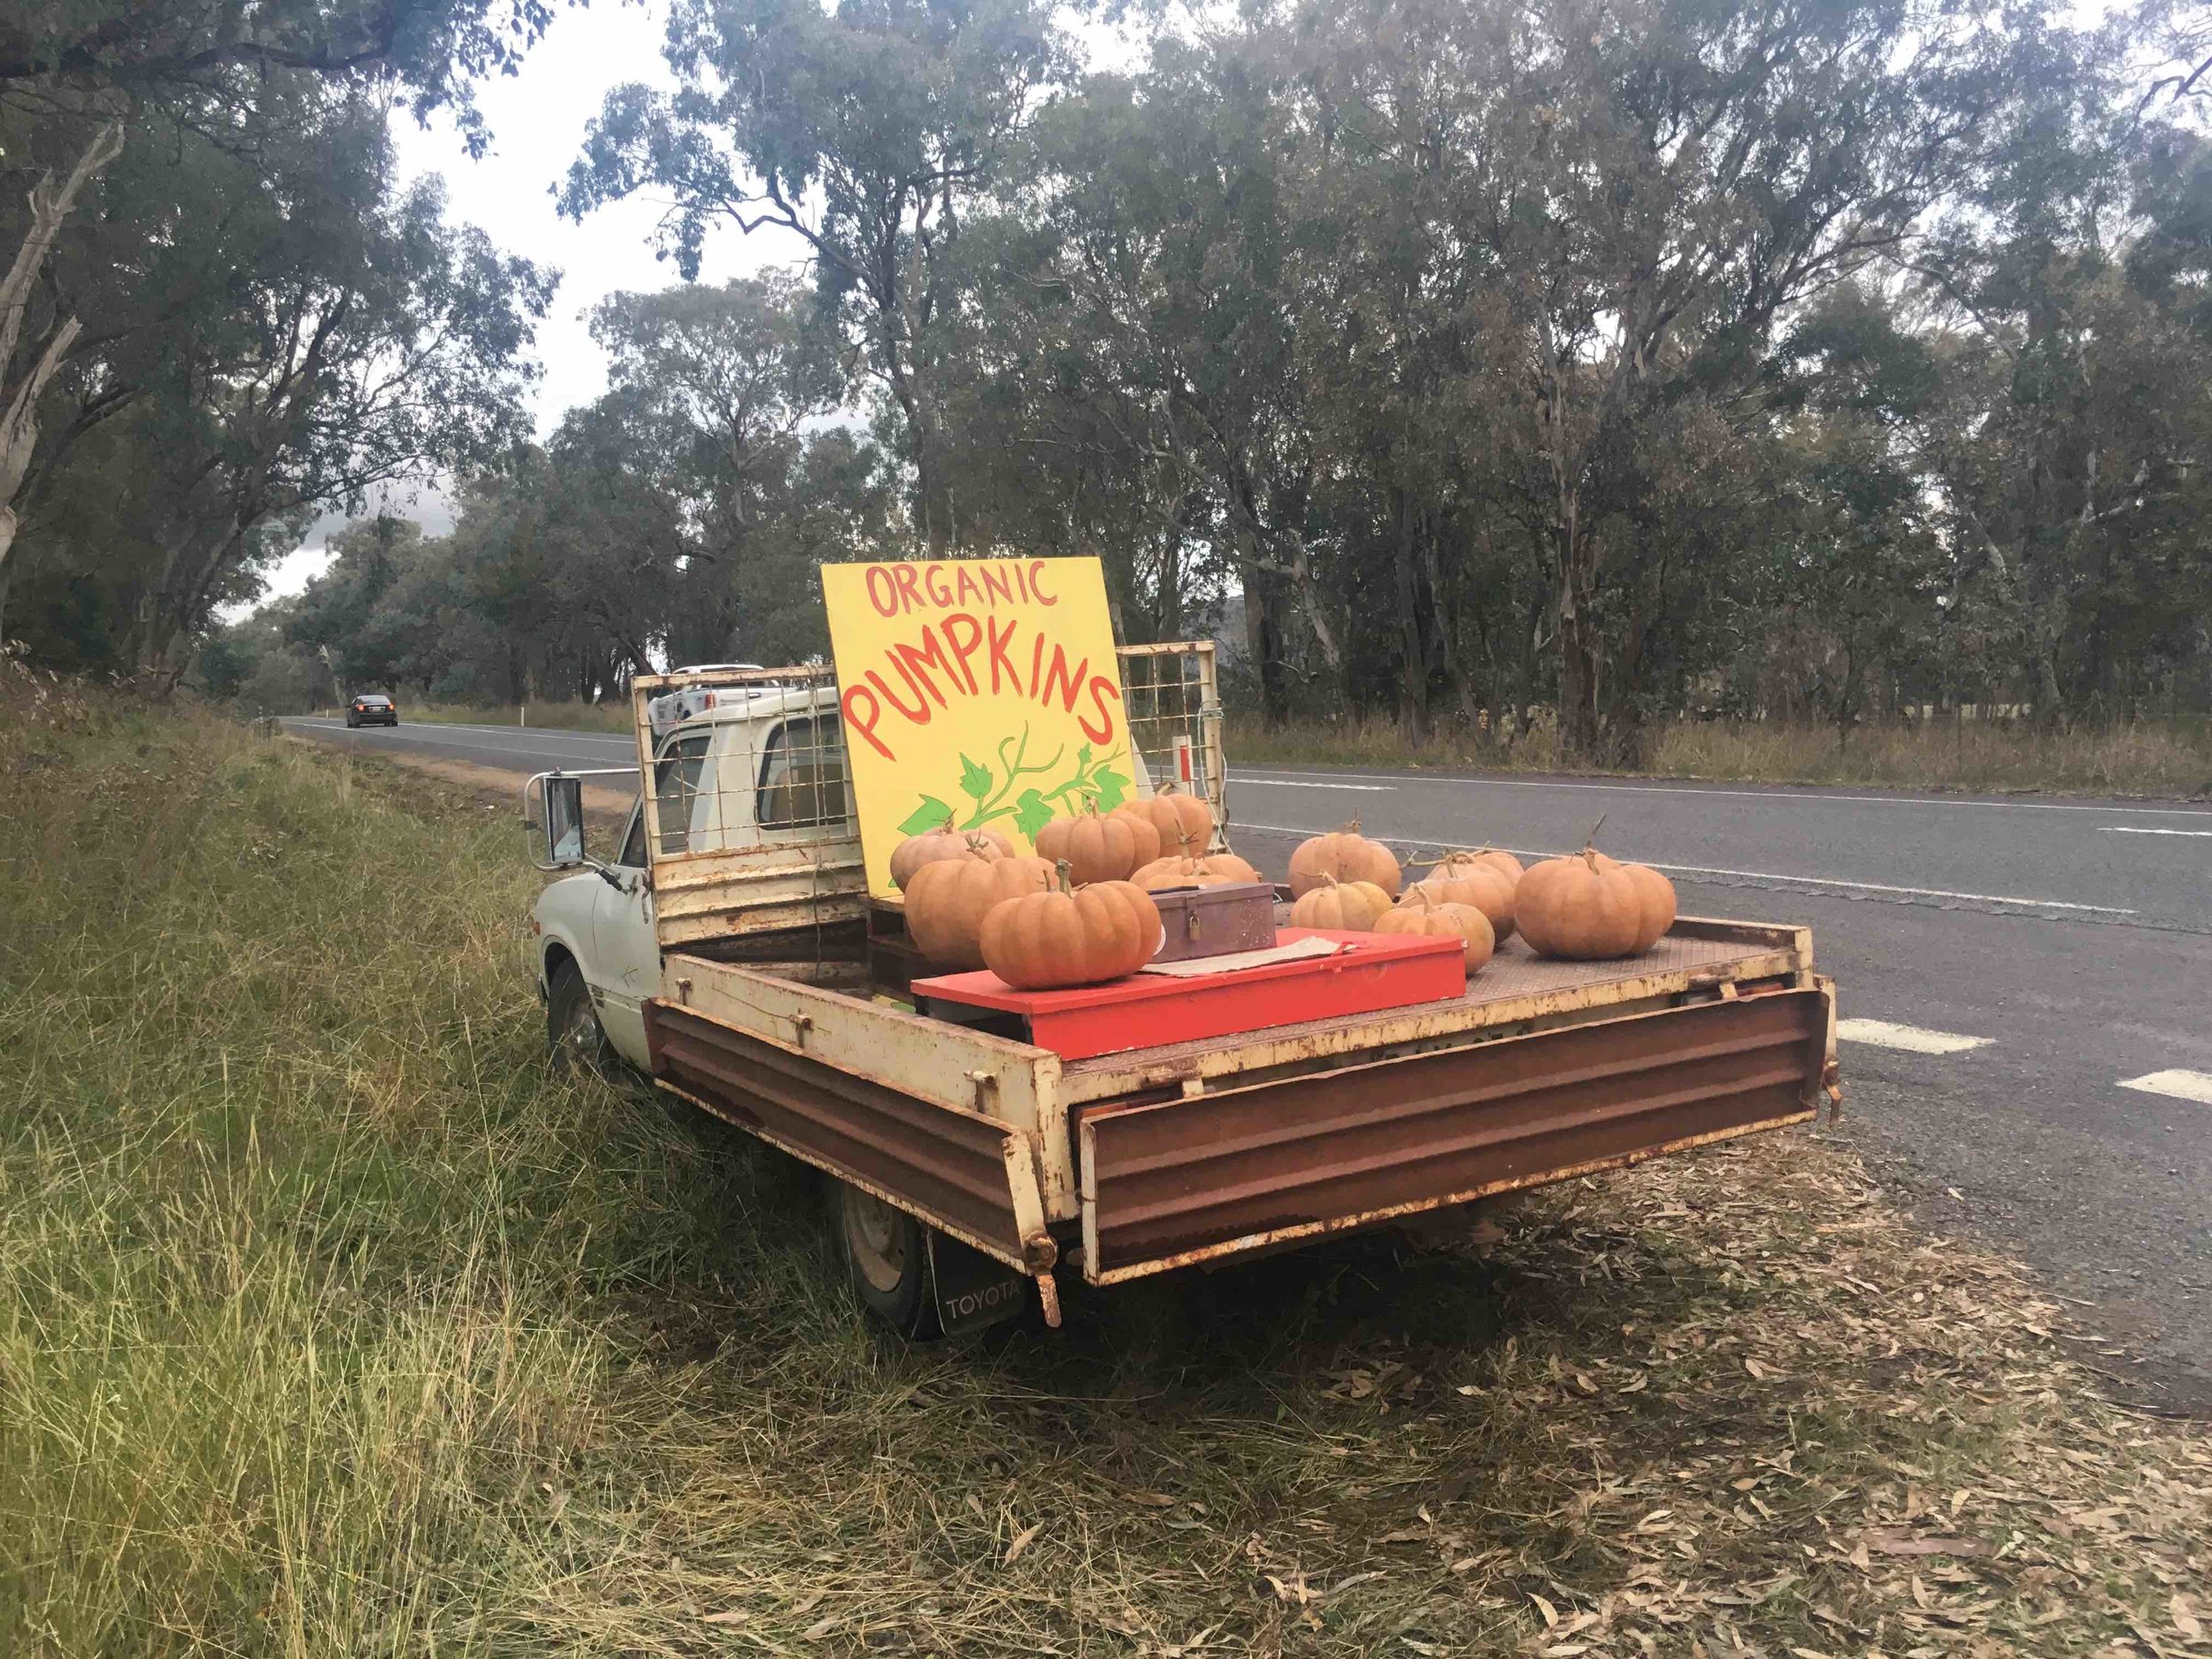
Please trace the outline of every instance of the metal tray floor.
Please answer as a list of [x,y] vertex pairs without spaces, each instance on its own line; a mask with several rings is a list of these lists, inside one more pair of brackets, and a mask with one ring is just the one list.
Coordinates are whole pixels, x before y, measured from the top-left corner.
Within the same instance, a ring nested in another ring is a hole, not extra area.
[[[1474,1006],[1663,973],[1692,972],[1770,954],[1776,946],[1758,946],[1739,939],[1701,938],[1677,932],[1664,937],[1648,951],[1636,957],[1592,962],[1566,962],[1539,957],[1517,935],[1509,939],[1471,980],[1462,996],[1441,1002],[1415,1004],[1391,1012],[1412,1013],[1450,1006]],[[1224,1039],[1128,1049],[1067,1063],[1065,1072],[1112,1071],[1169,1063],[1223,1047]],[[1250,1033],[1254,1039],[1290,1040],[1374,1023],[1381,1015],[1364,1013],[1262,1028]]]

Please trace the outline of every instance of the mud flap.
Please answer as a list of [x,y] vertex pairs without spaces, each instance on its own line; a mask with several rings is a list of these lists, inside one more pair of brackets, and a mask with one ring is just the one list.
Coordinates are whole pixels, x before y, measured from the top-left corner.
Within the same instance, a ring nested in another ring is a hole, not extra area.
[[948,1337],[963,1335],[1019,1316],[1025,1310],[1028,1276],[933,1228],[925,1229],[931,1257],[931,1282],[943,1333]]

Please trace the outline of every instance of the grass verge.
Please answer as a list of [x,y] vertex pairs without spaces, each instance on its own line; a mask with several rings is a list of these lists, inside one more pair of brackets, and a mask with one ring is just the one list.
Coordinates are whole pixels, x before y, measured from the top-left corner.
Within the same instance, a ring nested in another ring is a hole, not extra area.
[[404,704],[402,710],[402,719],[434,723],[538,727],[555,730],[572,730],[629,735],[633,733],[627,700],[604,703],[566,702],[483,707],[455,704]]
[[732,1131],[632,1089],[559,1084],[545,1072],[519,932],[533,883],[507,826],[405,773],[192,718],[13,687],[0,720],[0,1653],[1207,1655],[2084,1653],[2200,1651],[2212,1571],[2212,1432],[2115,1406],[2060,1344],[2061,1314],[2015,1266],[1913,1232],[1835,1142],[1796,1135],[1567,1187],[1427,1251],[1379,1238],[1071,1298],[1070,1328],[930,1351],[873,1337],[828,1280],[808,1181]]
[[[2212,795],[2212,736],[2204,730],[2152,724],[2045,734],[2011,723],[1861,730],[1839,748],[1833,729],[1763,723],[1677,721],[1661,728],[1641,775],[1694,780],[1994,792],[2024,791],[2187,798]],[[1554,729],[1541,726],[1514,745],[1443,728],[1417,745],[1393,721],[1307,722],[1274,726],[1232,717],[1224,739],[1233,763],[1390,767],[1444,767],[1538,772],[1565,771]]]

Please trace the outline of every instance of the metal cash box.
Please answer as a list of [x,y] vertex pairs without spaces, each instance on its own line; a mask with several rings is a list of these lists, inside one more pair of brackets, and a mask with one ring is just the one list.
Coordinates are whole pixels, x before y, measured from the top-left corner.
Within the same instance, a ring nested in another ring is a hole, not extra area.
[[1151,895],[1163,921],[1164,941],[1154,961],[1172,962],[1271,948],[1277,941],[1274,887],[1267,883],[1254,882],[1156,890]]

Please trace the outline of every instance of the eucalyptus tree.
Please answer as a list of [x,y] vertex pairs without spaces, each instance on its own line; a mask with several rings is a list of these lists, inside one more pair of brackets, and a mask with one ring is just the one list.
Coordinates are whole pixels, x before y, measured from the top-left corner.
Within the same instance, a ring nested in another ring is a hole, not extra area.
[[231,241],[242,171],[273,182],[347,115],[396,101],[420,118],[449,110],[476,149],[487,140],[471,92],[482,75],[511,72],[553,15],[544,0],[276,0],[248,7],[152,0],[20,0],[0,19],[0,622],[14,572],[14,538],[67,451],[92,427],[130,409],[147,392],[135,370],[229,298],[244,252]]
[[958,248],[968,214],[994,190],[1017,138],[1067,75],[1072,60],[1049,0],[676,0],[664,52],[680,85],[672,96],[634,85],[610,93],[560,196],[565,210],[580,217],[600,204],[650,188],[671,198],[661,236],[686,278],[696,277],[705,238],[713,227],[783,233],[807,252],[820,312],[895,408],[901,455],[913,472],[915,509],[925,541],[941,553],[960,534],[960,492],[945,465],[941,367]]

